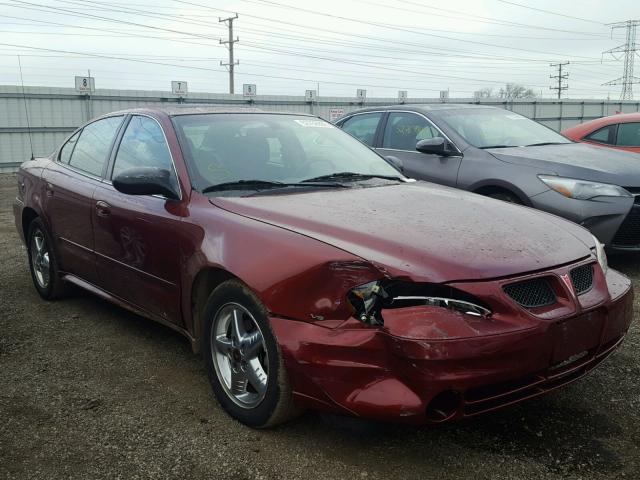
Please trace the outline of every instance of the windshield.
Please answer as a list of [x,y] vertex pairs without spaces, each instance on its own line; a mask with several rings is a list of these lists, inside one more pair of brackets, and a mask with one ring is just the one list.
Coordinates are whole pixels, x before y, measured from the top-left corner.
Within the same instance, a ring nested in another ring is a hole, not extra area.
[[223,184],[251,185],[255,189],[259,189],[261,182],[292,184],[349,172],[353,174],[350,178],[358,178],[358,174],[372,176],[403,177],[400,173],[377,154],[342,130],[323,120],[314,117],[280,114],[200,114],[175,116],[173,120],[195,189],[213,191],[212,186]]
[[479,148],[514,147],[544,144],[571,143],[571,141],[547,127],[523,116],[506,110],[498,109],[470,109],[443,111],[440,114],[443,120],[470,144]]

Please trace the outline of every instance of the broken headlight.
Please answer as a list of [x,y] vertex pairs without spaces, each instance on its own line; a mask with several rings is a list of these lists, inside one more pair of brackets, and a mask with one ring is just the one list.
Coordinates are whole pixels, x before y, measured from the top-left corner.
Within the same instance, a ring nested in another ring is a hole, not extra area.
[[596,237],[592,235],[596,246],[595,248],[595,252],[597,260],[602,269],[604,275],[606,276],[608,268],[608,264],[607,257],[605,251],[604,244],[601,243]]
[[382,286],[380,281],[374,281],[363,285],[356,287],[349,292],[348,299],[355,310],[357,318],[365,323],[372,324],[383,324],[379,314],[384,300],[389,297]]
[[445,285],[431,284],[424,284],[387,280],[370,282],[355,288],[349,292],[348,299],[356,313],[356,317],[366,324],[377,325],[384,324],[382,309],[389,309],[422,306],[429,306],[443,308],[476,317],[486,317],[491,315],[491,310],[481,302],[467,293]]

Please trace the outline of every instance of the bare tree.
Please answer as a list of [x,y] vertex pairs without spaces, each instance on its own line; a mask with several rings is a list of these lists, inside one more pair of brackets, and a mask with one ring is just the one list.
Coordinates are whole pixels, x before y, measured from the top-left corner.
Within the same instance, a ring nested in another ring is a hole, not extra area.
[[493,89],[494,88],[489,87],[485,87],[475,92],[474,97],[478,99],[485,99],[490,98],[494,96]]
[[500,98],[510,100],[515,99],[534,98],[538,95],[530,88],[525,87],[525,86],[513,83],[507,83],[504,87],[499,90],[498,95]]

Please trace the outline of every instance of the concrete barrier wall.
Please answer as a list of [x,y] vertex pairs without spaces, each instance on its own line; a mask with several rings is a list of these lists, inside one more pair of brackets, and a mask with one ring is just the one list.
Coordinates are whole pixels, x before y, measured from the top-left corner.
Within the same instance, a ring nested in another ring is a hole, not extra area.
[[[240,95],[204,93],[190,93],[184,100],[166,91],[98,90],[91,96],[81,95],[71,88],[25,87],[24,94],[20,86],[0,86],[0,171],[12,171],[31,155],[31,142],[35,156],[47,155],[75,129],[91,118],[110,112],[128,108],[163,105],[180,102],[191,104],[230,105],[252,105],[267,111],[284,111],[316,114],[328,120],[338,109],[345,113],[360,108],[364,105],[355,98],[343,97],[320,97],[318,102],[308,103],[303,96],[275,96],[261,95],[248,99]],[[588,120],[620,112],[640,112],[640,102],[628,102],[593,100],[523,100],[508,102],[497,99],[476,100],[467,98],[451,98],[447,103],[470,103],[490,105],[508,109],[534,119],[556,130],[560,130]],[[397,104],[397,98],[371,98],[364,101],[366,106]],[[406,103],[441,103],[438,98],[409,98]],[[29,136],[28,123],[32,132]]]

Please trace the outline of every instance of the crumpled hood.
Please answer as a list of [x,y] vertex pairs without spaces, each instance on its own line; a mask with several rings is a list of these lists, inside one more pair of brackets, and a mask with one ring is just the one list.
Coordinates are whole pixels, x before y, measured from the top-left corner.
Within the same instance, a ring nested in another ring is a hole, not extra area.
[[560,176],[630,187],[640,187],[640,158],[639,154],[581,143],[568,143],[566,144],[541,146],[533,147],[517,147],[485,150],[498,159],[507,162],[532,167],[539,168],[541,173],[554,173]]
[[329,190],[290,194],[247,197],[215,197],[210,202],[226,210],[302,234],[342,249],[369,261],[395,276],[405,275],[416,280],[438,282],[495,278],[552,267],[589,256],[593,240],[586,230],[559,217],[459,190],[425,182],[416,182],[382,187]]

